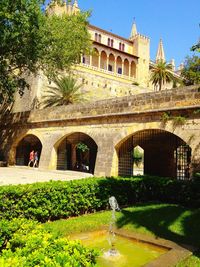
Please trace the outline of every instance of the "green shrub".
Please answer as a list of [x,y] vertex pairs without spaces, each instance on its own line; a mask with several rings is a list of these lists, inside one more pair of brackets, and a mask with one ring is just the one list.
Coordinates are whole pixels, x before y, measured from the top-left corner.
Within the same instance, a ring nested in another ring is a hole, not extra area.
[[183,116],[176,116],[172,118],[173,122],[173,125],[176,126],[180,126],[185,124],[186,122],[186,118]]
[[95,258],[97,255],[97,251],[83,247],[78,241],[70,241],[64,238],[55,237],[55,236],[44,229],[42,225],[35,222],[22,219],[14,219],[13,221],[9,222],[4,221],[4,225],[5,227],[5,223],[12,234],[8,236],[5,228],[4,226],[1,234],[1,239],[8,240],[4,248],[1,252],[0,259],[0,266],[5,267],[11,267],[15,266],[24,267],[41,266],[39,267],[62,266],[85,267],[94,266],[95,262]]
[[162,115],[161,120],[163,123],[168,123],[166,122],[170,120],[170,113],[168,112],[164,112]]
[[159,177],[145,176],[143,177],[121,178],[91,178],[66,182],[58,181],[42,183],[37,183],[28,185],[8,186],[4,186],[0,187],[0,219],[25,218],[31,219],[43,222],[57,219],[66,218],[109,208],[108,199],[112,195],[116,197],[121,207],[131,205],[137,202],[158,201],[181,204],[186,206],[195,207],[199,207],[200,201],[200,182],[198,178],[193,181],[183,181],[172,179]]

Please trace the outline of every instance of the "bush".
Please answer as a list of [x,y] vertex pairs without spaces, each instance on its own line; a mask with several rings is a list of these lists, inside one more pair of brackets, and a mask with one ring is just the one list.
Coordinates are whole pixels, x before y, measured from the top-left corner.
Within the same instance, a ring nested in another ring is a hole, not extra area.
[[67,266],[79,267],[83,266],[85,267],[94,266],[95,262],[95,258],[97,255],[97,251],[83,247],[78,241],[70,241],[66,239],[53,236],[53,235],[43,228],[41,224],[23,219],[15,219],[11,222],[5,221],[0,223],[2,227],[1,234],[1,244],[3,242],[5,245],[5,240],[7,240],[6,244],[4,248],[1,252],[0,261],[0,266],[5,267],[11,267],[16,266],[23,267],[42,266],[40,267]]
[[154,177],[150,176],[143,177],[121,178],[91,178],[80,180],[65,182],[58,181],[42,183],[37,183],[28,185],[8,186],[4,186],[0,187],[0,219],[24,218],[36,220],[42,222],[75,216],[109,208],[108,199],[112,195],[116,197],[120,206],[126,206],[131,205],[137,202],[158,201],[181,204],[186,206],[195,207],[199,207],[200,201],[200,183],[199,179],[192,181],[182,181],[174,179]]

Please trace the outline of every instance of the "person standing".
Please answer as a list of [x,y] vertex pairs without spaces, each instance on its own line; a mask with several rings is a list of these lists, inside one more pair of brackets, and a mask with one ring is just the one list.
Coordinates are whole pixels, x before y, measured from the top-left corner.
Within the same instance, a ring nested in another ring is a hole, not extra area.
[[29,161],[28,166],[30,167],[31,162],[33,165],[34,163],[34,150],[32,150],[29,155]]
[[33,167],[38,167],[38,154],[37,150],[34,154],[34,162]]

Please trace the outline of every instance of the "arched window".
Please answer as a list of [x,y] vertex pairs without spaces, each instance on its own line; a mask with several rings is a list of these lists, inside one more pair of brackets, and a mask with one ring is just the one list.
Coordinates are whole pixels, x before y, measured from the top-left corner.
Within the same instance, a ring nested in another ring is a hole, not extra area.
[[107,41],[108,46],[110,46],[110,41],[111,41],[109,37],[108,39],[108,43]]
[[99,34],[99,40],[98,40],[101,44],[101,34]]
[[121,45],[122,45],[120,41],[119,46],[119,50],[121,50]]
[[126,50],[125,49],[125,44],[122,44],[122,51]]
[[98,41],[98,35],[99,34],[95,33],[95,41]]
[[112,39],[111,39],[111,46],[112,48],[114,44],[114,40]]

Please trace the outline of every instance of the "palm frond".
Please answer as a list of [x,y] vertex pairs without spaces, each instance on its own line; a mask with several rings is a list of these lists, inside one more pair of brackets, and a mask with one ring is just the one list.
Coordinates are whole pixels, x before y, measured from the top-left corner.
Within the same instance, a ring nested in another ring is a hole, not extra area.
[[79,91],[80,87],[81,89],[82,84],[77,85],[76,82],[75,78],[70,75],[66,76],[64,76],[60,78],[58,77],[53,80],[54,84],[53,86],[49,86],[49,90],[46,91],[46,93],[43,98],[44,99],[43,104],[44,107],[73,104],[74,103],[84,101],[83,96]]

